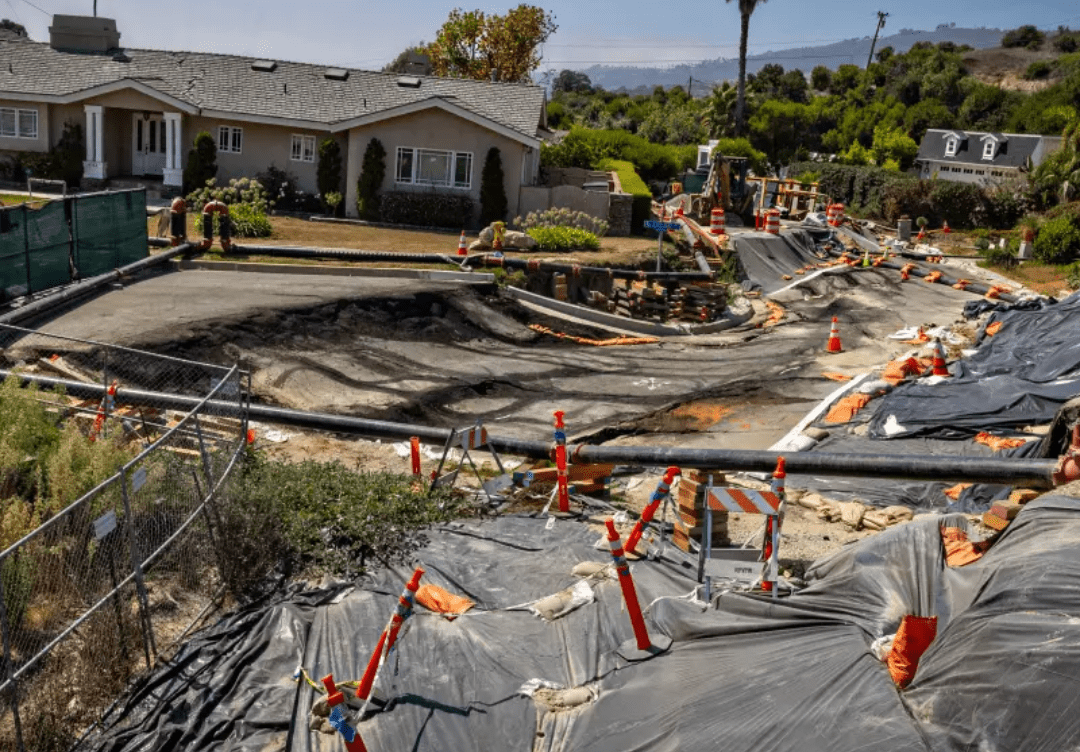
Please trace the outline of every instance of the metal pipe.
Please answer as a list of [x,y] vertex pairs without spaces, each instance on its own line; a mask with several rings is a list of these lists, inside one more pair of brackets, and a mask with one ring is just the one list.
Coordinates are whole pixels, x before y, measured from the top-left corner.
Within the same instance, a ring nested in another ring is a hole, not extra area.
[[[1054,488],[1053,476],[1058,464],[1056,459],[994,458],[925,455],[845,454],[794,452],[784,454],[788,474],[809,474],[845,477],[871,477],[954,483],[959,482],[991,483],[1039,488]],[[568,445],[568,455],[573,463],[620,464],[693,467],[719,471],[773,472],[780,452],[764,451],[664,447]],[[408,440],[414,435],[430,443],[446,443],[450,429],[404,424],[349,416],[310,412],[253,404],[249,408],[250,417],[264,422],[368,437]],[[202,398],[119,387],[115,396],[116,403],[149,406],[190,411],[203,402]],[[47,388],[63,387],[70,395],[87,399],[101,399],[105,387],[30,374],[14,374],[23,381]],[[552,446],[547,442],[491,436],[491,443],[500,452],[542,459],[551,458]],[[240,408],[236,403],[211,400],[205,404],[205,414],[239,417]],[[0,369],[0,378],[11,376],[13,372]]]
[[26,319],[77,299],[90,293],[125,276],[132,275],[151,267],[165,262],[176,256],[194,250],[190,244],[183,244],[164,252],[150,256],[107,273],[73,284],[54,293],[33,301],[21,307],[0,315],[0,324],[9,324]]
[[694,251],[695,259],[702,272],[710,275],[710,276],[714,275],[714,272],[709,264],[707,259],[701,251]]

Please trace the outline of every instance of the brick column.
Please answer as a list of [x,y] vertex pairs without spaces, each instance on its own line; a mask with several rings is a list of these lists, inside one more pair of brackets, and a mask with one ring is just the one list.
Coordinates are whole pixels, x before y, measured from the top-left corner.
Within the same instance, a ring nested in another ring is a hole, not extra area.
[[[709,473],[705,471],[684,469],[678,490],[677,506],[678,518],[674,524],[673,543],[683,551],[690,552],[689,539],[701,543],[705,521],[705,497]],[[729,513],[713,511],[713,547],[729,545],[727,522]],[[722,486],[725,482],[725,476],[720,473],[713,473],[713,486]]]

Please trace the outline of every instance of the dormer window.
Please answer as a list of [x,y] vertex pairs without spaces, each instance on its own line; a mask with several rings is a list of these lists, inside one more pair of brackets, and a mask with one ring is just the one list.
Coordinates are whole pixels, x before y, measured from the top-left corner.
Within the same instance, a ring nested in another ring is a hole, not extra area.
[[982,158],[985,160],[994,160],[996,143],[993,139],[987,139],[985,143]]
[[956,155],[958,144],[958,139],[954,137],[949,137],[946,142],[944,156],[951,157]]

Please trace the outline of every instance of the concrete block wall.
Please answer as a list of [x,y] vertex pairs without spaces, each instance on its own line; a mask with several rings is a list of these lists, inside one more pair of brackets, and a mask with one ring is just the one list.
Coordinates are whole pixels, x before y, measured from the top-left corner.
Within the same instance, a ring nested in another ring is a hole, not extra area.
[[[678,517],[674,525],[673,542],[680,550],[691,552],[689,541],[692,539],[696,544],[701,542],[705,524],[705,496],[709,476],[708,472],[697,470],[684,470],[680,481],[676,500]],[[729,546],[728,527],[728,514],[724,512],[713,512],[712,547]],[[724,474],[712,473],[714,486],[724,485],[725,480]]]

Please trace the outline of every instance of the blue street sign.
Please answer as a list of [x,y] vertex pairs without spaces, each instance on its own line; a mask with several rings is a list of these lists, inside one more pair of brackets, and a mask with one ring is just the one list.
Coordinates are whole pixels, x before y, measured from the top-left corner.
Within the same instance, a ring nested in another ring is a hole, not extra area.
[[678,223],[657,221],[644,221],[644,226],[649,229],[660,231],[678,231],[682,226]]

